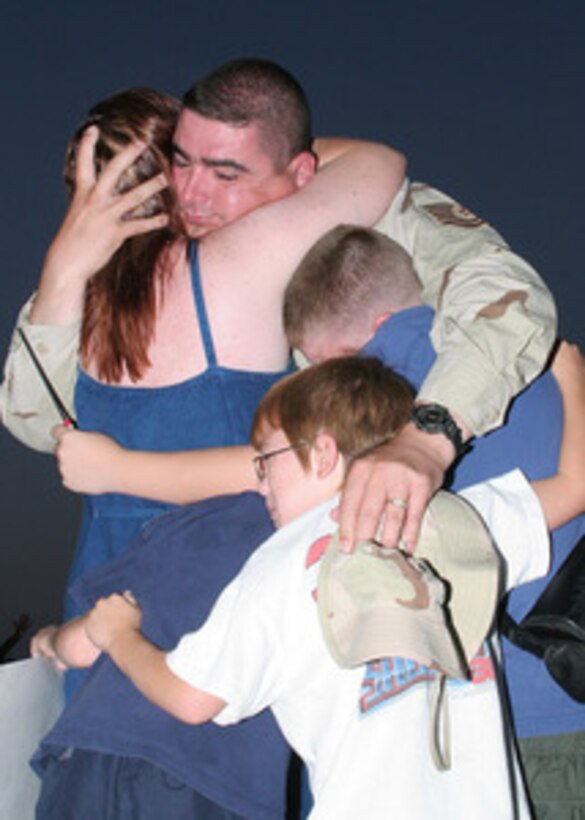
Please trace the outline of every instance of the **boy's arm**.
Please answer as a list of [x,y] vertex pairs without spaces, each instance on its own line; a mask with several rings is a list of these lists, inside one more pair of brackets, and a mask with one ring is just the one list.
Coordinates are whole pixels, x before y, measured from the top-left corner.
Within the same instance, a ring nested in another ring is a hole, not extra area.
[[71,620],[60,626],[50,625],[43,628],[33,636],[30,646],[30,654],[34,657],[39,656],[51,659],[59,669],[90,667],[101,653],[87,636],[85,629],[86,614]]
[[552,363],[552,370],[556,378],[562,395],[564,416],[563,432],[557,473],[549,478],[533,482],[533,487],[542,505],[549,529],[553,530],[585,511],[585,360],[577,347],[562,341]]
[[146,698],[178,719],[191,724],[197,724],[209,721],[225,707],[225,702],[219,698],[190,686],[174,674],[166,664],[166,653],[153,644],[141,634],[141,612],[136,603],[130,600],[128,592],[126,596],[112,595],[99,601],[89,614],[85,626],[88,638],[100,649],[108,654],[112,660]]
[[64,485],[70,490],[93,494],[114,492],[133,495],[176,504],[191,503],[211,496],[241,492],[255,488],[256,482],[252,464],[253,450],[248,445],[179,452],[149,452],[128,450],[103,434],[71,430],[61,425],[53,432],[57,439],[56,454]]

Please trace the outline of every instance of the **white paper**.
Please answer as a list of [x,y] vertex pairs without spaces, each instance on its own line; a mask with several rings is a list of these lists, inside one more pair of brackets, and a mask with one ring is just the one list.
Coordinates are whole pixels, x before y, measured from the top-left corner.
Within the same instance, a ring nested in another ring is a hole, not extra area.
[[62,676],[49,660],[37,658],[0,664],[0,820],[34,820],[34,812],[40,788],[40,781],[30,767],[29,761],[39,742],[52,726],[64,705]]

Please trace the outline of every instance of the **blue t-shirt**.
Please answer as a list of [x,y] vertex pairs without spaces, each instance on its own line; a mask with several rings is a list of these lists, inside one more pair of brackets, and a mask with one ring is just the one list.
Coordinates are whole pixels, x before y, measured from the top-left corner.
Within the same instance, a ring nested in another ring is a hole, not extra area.
[[[52,758],[60,756],[70,747],[148,760],[212,801],[250,820],[282,820],[285,814],[285,796],[289,751],[269,709],[229,729],[209,723],[198,726],[186,725],[147,701],[106,655],[101,656],[91,668],[50,733],[44,738],[32,761],[40,775]],[[147,524],[127,552],[82,576],[73,590],[81,610],[87,609],[101,596],[130,589],[143,609],[143,633],[163,649],[172,649],[184,633],[202,626],[221,591],[239,571],[253,550],[274,531],[263,501],[255,492],[210,499],[163,515]]]

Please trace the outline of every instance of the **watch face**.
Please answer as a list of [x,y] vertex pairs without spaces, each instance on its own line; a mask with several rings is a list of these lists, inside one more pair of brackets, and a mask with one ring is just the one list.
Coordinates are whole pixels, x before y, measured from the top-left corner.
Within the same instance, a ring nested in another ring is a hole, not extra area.
[[436,408],[429,408],[420,416],[428,423],[434,424],[440,422],[444,419],[444,415],[441,411]]
[[436,404],[430,404],[428,405],[419,405],[414,408],[411,418],[419,429],[431,434],[440,433],[447,437],[453,444],[457,453],[461,454],[463,445],[462,441],[461,432],[452,418],[447,408]]
[[455,424],[447,409],[439,404],[422,404],[415,408],[413,414],[416,422],[422,429],[431,432],[440,432],[449,431]]
[[442,433],[452,443],[455,448],[455,452],[459,457],[465,451],[461,431],[451,416],[448,409],[439,404],[419,404],[413,409],[411,417],[412,420],[418,428],[426,433]]
[[414,412],[416,419],[426,428],[430,428],[444,424],[448,421],[448,414],[440,407],[429,405],[424,405],[416,407]]

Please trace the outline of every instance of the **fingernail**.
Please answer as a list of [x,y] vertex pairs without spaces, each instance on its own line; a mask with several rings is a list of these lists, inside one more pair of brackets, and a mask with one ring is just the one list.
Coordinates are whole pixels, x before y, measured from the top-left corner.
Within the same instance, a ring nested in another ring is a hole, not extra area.
[[345,552],[351,552],[351,540],[349,536],[340,534],[338,539],[339,547],[340,551]]

